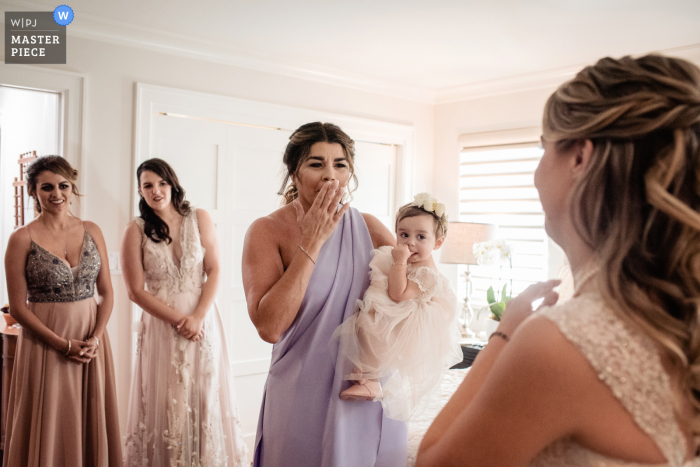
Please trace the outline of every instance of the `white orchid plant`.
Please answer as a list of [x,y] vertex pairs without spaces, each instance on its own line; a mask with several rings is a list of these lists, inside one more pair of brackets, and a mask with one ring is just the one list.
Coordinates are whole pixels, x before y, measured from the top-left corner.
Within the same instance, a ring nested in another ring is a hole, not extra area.
[[[503,264],[512,269],[512,252],[510,247],[503,239],[496,240],[478,243],[473,245],[473,253],[479,265],[492,266],[499,266],[502,271]],[[510,283],[510,293],[508,293],[508,283],[504,284],[497,300],[496,293],[492,285],[487,289],[487,299],[488,305],[478,313],[488,308],[490,310],[492,319],[499,322],[508,302],[512,296],[512,277]]]

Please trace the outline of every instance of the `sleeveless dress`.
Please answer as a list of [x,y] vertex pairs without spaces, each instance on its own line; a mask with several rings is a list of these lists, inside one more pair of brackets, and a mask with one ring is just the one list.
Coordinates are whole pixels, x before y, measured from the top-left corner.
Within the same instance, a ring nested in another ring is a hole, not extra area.
[[[38,338],[28,329],[23,327],[18,338],[7,409],[4,466],[99,467],[117,467],[122,465],[120,434],[112,355],[109,338],[106,329],[99,343],[98,355],[87,364],[76,364]],[[75,276],[67,264],[32,240],[26,266],[26,275],[28,291],[28,307],[40,321],[60,337],[83,340],[91,336],[96,324],[97,303],[94,297],[96,280],[100,269],[100,257],[93,238],[85,231],[80,259]]]
[[[583,294],[562,305],[545,308],[538,313],[554,322],[567,339],[583,354],[597,373],[600,380],[605,383],[634,419],[637,425],[654,440],[668,462],[654,467],[700,467],[700,457],[684,463],[687,447],[686,440],[678,425],[674,414],[673,397],[669,377],[663,368],[657,348],[647,336],[621,320],[607,307],[602,298],[595,294]],[[603,467],[650,467],[650,465],[630,462],[609,458],[587,449],[571,440],[560,440],[549,446],[531,462],[530,467]]]
[[[204,322],[204,336],[199,342],[192,342],[178,334],[171,325],[147,313],[143,313],[138,338],[126,428],[124,467],[131,467],[229,467],[248,466],[247,450],[243,440],[234,394],[234,386],[223,327],[218,309],[215,303],[208,312]],[[191,209],[184,219],[180,230],[182,251],[181,267],[177,269],[165,242],[155,243],[143,234],[143,219],[135,219],[141,230],[144,274],[147,291],[172,307],[185,314],[193,313],[199,299],[205,278],[203,269],[204,249],[202,245],[195,210]]]
[[382,404],[387,415],[397,420],[408,421],[414,413],[419,412],[427,405],[433,392],[438,389],[445,370],[463,360],[463,353],[459,344],[461,334],[456,316],[456,298],[446,277],[430,267],[407,267],[407,278],[418,285],[421,292],[417,297],[397,303],[388,296],[388,276],[393,260],[390,246],[384,246],[372,251],[373,259],[369,262],[371,283],[362,300],[358,300],[356,312],[335,331],[334,337],[340,341],[340,353],[351,361],[362,372],[343,375],[346,379],[355,380],[363,378],[378,379],[382,382]]

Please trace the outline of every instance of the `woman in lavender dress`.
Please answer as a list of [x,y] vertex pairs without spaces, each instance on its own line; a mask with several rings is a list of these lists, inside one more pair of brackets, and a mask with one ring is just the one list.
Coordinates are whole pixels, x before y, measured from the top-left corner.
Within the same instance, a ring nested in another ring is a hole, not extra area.
[[284,195],[285,205],[270,215],[255,221],[247,232],[243,254],[243,278],[249,314],[261,337],[274,344],[271,365],[265,390],[256,439],[254,466],[398,467],[406,465],[407,429],[405,423],[386,418],[379,403],[342,402],[338,394],[351,384],[341,378],[347,372],[342,361],[336,373],[337,344],[329,346],[334,329],[353,313],[356,300],[361,298],[369,284],[369,265],[371,249],[395,244],[394,235],[373,216],[360,213],[346,204],[339,206],[353,173],[354,143],[338,126],[327,123],[311,123],[302,126],[292,134],[283,159],[288,172],[280,194]]

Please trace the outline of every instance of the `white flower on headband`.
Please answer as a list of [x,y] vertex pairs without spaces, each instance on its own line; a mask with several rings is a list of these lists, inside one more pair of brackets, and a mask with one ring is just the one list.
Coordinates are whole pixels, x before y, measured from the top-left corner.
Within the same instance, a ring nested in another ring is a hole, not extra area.
[[430,193],[424,192],[418,194],[414,196],[414,200],[412,205],[419,207],[428,212],[433,212],[439,218],[440,222],[445,226],[447,221],[446,208],[443,203],[438,203],[436,198],[434,198]]
[[414,200],[413,205],[421,208],[429,212],[434,212],[434,205],[437,201],[431,194],[424,192],[418,194],[414,196]]
[[435,213],[436,213],[438,217],[442,217],[445,213],[446,209],[445,205],[442,203],[436,203],[435,206]]

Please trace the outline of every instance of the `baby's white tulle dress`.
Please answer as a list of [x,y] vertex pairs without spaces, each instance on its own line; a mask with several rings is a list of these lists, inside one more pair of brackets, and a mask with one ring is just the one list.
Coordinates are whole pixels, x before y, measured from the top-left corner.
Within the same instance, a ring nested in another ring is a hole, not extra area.
[[456,317],[457,301],[446,277],[430,267],[408,267],[407,278],[419,285],[421,293],[418,297],[397,303],[388,296],[388,276],[393,260],[391,253],[392,247],[384,246],[372,251],[373,258],[370,262],[370,284],[362,300],[357,300],[357,311],[335,330],[334,337],[340,341],[339,352],[352,361],[360,373],[344,375],[346,379],[379,379],[382,384],[383,397],[382,403],[386,416],[407,422],[413,414],[423,409],[429,401],[431,394],[438,389],[443,373],[453,365],[462,361],[463,355],[458,342],[461,335]]

